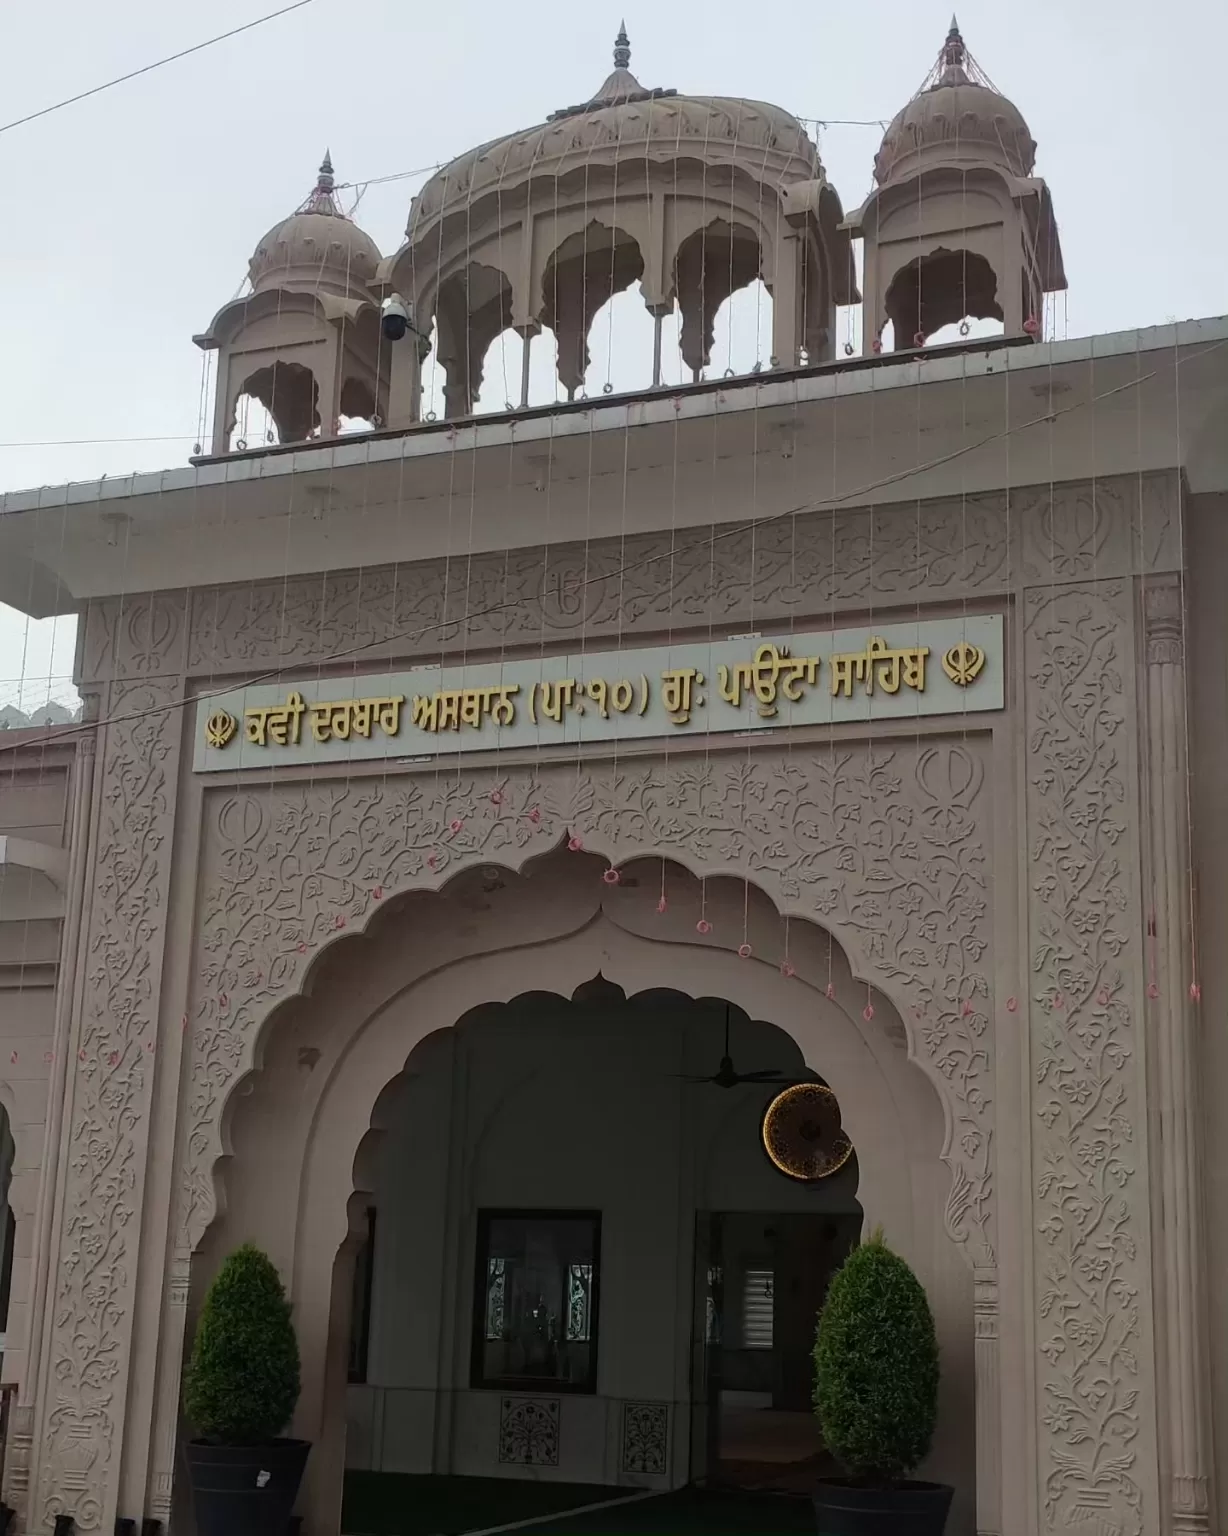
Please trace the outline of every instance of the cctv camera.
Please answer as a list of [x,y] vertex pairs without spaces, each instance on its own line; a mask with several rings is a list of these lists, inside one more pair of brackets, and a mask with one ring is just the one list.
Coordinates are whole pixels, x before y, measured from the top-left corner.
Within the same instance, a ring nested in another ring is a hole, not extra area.
[[382,335],[389,341],[397,341],[403,338],[409,330],[413,328],[411,308],[399,295],[394,293],[384,300],[381,312]]

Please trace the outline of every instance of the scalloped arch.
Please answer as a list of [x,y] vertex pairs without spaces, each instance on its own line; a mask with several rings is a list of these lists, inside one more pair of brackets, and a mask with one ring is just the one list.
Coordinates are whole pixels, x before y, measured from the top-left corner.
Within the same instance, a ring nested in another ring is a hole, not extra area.
[[[392,896],[421,902],[473,869],[525,870],[576,832],[589,852],[620,865],[667,860],[697,882],[753,881],[769,905],[777,961],[787,921],[818,926],[843,950],[870,1009],[875,988],[890,998],[900,1016],[910,1052],[936,1085],[946,1116],[945,1158],[953,1173],[946,1225],[973,1263],[993,1263],[992,1140],[992,1057],[988,1026],[989,979],[983,968],[990,928],[984,833],[986,786],[982,741],[930,740],[913,751],[858,747],[756,754],[750,761],[673,766],[667,778],[651,759],[614,774],[608,764],[519,770],[506,777],[496,804],[478,776],[449,782],[356,780],[342,786],[267,786],[217,795],[210,804],[202,856],[205,897],[190,1012],[194,1039],[183,1157],[180,1251],[194,1249],[218,1209],[213,1167],[225,1153],[225,1110],[239,1081],[253,1071],[270,1015],[310,986],[317,956],[344,932],[361,931]],[[491,950],[533,941],[521,903],[485,941]],[[590,869],[576,912],[619,901],[626,890],[606,887]],[[588,861],[555,855],[579,879]],[[366,978],[359,975],[353,989],[373,1007]],[[447,962],[446,946],[431,957],[435,968]]]

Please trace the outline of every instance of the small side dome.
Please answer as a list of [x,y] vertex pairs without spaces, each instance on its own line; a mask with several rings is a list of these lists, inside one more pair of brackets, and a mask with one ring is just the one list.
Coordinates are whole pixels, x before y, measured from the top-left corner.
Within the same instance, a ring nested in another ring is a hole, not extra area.
[[326,152],[314,190],[296,212],[269,231],[258,244],[248,267],[254,293],[280,288],[322,289],[348,296],[368,296],[382,257],[374,241],[340,210],[335,195],[335,181],[330,155]]
[[954,16],[940,58],[919,92],[890,123],[875,159],[874,176],[879,187],[907,180],[930,166],[960,164],[994,165],[1012,176],[1031,177],[1035,165],[1036,145],[1020,110],[997,90],[969,54]]

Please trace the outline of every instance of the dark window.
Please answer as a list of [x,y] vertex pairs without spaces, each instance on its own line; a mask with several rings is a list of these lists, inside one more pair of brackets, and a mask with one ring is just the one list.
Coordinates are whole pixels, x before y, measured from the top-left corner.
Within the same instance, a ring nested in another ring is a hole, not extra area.
[[590,1212],[481,1211],[478,1218],[477,1258],[471,1378],[474,1387],[548,1387],[554,1391],[596,1392],[601,1214]]
[[350,1346],[348,1377],[350,1383],[361,1384],[367,1381],[375,1243],[376,1209],[372,1207],[367,1210],[367,1234],[355,1259],[353,1283]]

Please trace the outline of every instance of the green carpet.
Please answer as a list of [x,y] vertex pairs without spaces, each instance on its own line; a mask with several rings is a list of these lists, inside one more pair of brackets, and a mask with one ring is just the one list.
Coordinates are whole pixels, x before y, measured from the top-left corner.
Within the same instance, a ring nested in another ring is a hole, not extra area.
[[624,1496],[627,1490],[605,1486],[524,1481],[512,1479],[350,1472],[346,1476],[342,1523],[344,1536],[451,1536]]
[[518,1536],[751,1536],[790,1536],[796,1532],[815,1533],[815,1518],[810,1500],[780,1495],[686,1489],[652,1499],[525,1528]]
[[[497,1479],[351,1472],[347,1474],[342,1529],[346,1536],[453,1536],[594,1504],[625,1499],[631,1490],[613,1487]],[[808,1499],[717,1490],[685,1489],[674,1493],[524,1527],[524,1536],[751,1536],[780,1536],[814,1531],[814,1516]]]

